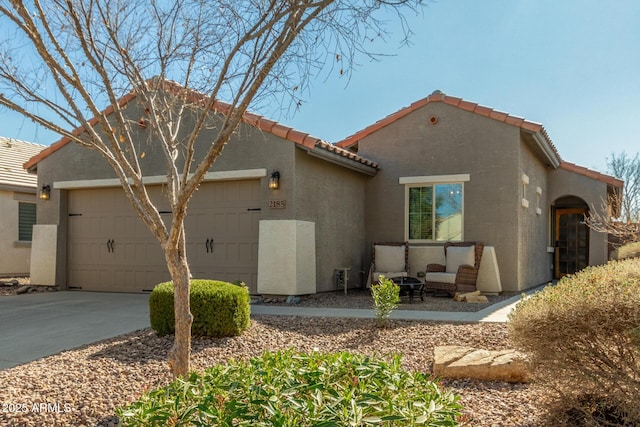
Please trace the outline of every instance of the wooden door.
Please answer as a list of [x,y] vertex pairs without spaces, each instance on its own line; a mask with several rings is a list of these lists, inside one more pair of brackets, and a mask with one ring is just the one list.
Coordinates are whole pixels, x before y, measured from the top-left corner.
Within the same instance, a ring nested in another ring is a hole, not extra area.
[[558,279],[565,275],[572,274],[584,268],[588,265],[589,253],[589,229],[584,222],[584,216],[587,212],[587,208],[557,208],[555,216],[555,277]]

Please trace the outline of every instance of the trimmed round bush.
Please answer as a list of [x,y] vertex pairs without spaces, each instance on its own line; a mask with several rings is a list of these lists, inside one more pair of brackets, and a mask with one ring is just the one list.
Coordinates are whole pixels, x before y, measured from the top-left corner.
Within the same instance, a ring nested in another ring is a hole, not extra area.
[[203,373],[192,373],[187,380],[179,379],[164,387],[146,393],[128,406],[117,410],[122,426],[178,425],[209,426],[294,426],[298,427],[381,426],[457,426],[460,413],[459,397],[451,391],[443,389],[426,374],[403,371],[400,356],[387,360],[347,352],[306,354],[290,350],[274,353],[266,352],[249,360],[233,360],[209,368]]
[[637,400],[640,395],[640,259],[636,258],[585,269],[562,279],[557,286],[551,286],[518,303],[508,322],[510,340],[530,357],[534,377],[555,394],[548,425],[562,425],[570,420],[570,425],[640,425],[640,407]]
[[[192,335],[215,337],[239,336],[250,324],[250,296],[247,288],[222,281],[206,280],[195,280],[190,281],[190,308],[193,316]],[[156,286],[150,296],[149,302],[151,327],[161,336],[175,333],[174,298],[173,282],[165,282]]]

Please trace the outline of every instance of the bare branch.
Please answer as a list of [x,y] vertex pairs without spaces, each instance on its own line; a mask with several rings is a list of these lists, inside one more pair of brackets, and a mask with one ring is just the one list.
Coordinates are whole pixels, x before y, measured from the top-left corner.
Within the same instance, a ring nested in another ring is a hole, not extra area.
[[[350,76],[350,70],[358,64],[358,57],[375,58],[380,54],[370,51],[371,41],[387,40],[387,19],[398,19],[403,29],[402,44],[410,33],[402,11],[418,12],[422,0],[221,0],[213,3],[202,0],[147,1],[111,0],[0,0],[0,27],[7,38],[0,46],[0,105],[17,112],[68,139],[98,152],[115,172],[130,203],[161,244],[176,290],[176,319],[181,319],[176,332],[174,375],[188,372],[190,314],[188,308],[189,272],[184,223],[188,202],[250,109],[276,99],[280,110],[283,104],[298,105],[310,79],[322,72]],[[164,158],[167,185],[164,193],[173,211],[170,224],[164,223],[143,182],[145,163],[141,159],[148,148]],[[24,61],[15,61],[12,52],[18,49]],[[51,113],[60,120],[46,119]]]

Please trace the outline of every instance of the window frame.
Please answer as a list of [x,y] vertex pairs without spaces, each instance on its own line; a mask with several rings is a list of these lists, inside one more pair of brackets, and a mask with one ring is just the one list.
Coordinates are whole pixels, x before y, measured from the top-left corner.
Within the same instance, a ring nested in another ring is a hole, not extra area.
[[[439,185],[456,184],[461,185],[462,191],[462,203],[461,212],[462,216],[461,231],[461,236],[459,240],[454,241],[464,241],[465,197],[465,183],[470,181],[470,174],[459,174],[455,175],[442,175],[426,176],[400,177],[399,184],[404,185],[405,189],[404,210],[404,237],[407,242],[412,243],[440,243],[445,242],[434,239],[409,239],[409,198],[410,188],[433,186],[433,197],[435,198],[437,192],[435,187]],[[433,215],[433,231],[435,237],[436,225],[436,215]]]

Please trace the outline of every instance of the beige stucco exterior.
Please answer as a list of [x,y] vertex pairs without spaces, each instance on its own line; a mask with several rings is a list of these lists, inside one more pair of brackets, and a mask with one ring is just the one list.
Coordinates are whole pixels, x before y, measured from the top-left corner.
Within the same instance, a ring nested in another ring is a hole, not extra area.
[[258,264],[258,293],[262,294],[283,295],[304,295],[316,293],[316,236],[315,223],[306,221],[286,220],[261,220],[260,225],[260,240]]
[[[20,241],[19,213],[21,203],[35,204],[37,195],[36,177],[24,171],[23,164],[45,147],[41,145],[26,142],[0,136],[0,272],[0,276],[20,276],[29,274],[30,266],[31,241]],[[25,230],[23,227],[23,239],[27,238],[24,234]]]
[[[555,207],[557,200],[569,196],[576,197],[583,200],[590,211],[601,211],[606,202],[606,198],[609,191],[607,183],[579,174],[563,169],[557,169],[552,172],[549,177],[549,195],[548,200],[552,207]],[[608,245],[606,235],[590,230],[589,237],[589,261],[590,265],[598,265],[605,264],[608,259]]]
[[36,224],[33,228],[33,242],[31,250],[30,284],[44,286],[55,286],[56,282],[56,258],[57,236],[57,225],[52,225]]
[[[380,163],[382,167],[378,174],[367,181],[366,196],[368,208],[365,215],[367,244],[376,241],[402,241],[408,238],[405,231],[405,207],[403,181],[407,181],[406,177],[468,175],[469,179],[464,185],[464,208],[463,241],[481,241],[494,248],[502,291],[516,292],[553,280],[553,254],[547,250],[553,244],[550,227],[553,201],[561,195],[574,195],[582,198],[594,208],[598,208],[600,199],[606,197],[607,185],[594,179],[558,168],[549,159],[532,132],[517,126],[441,102],[431,102],[358,139],[357,154]],[[598,264],[606,261],[606,237],[591,231],[589,264]],[[441,246],[444,242],[410,243],[414,246]]]
[[[21,276],[29,274],[30,264],[31,242],[22,242],[18,240],[18,211],[20,202],[35,202],[35,188],[31,193],[0,190],[0,212],[2,212],[0,223],[0,259],[0,276]],[[22,191],[29,191],[29,189],[25,189]]]
[[[260,210],[258,280],[260,293],[278,293],[277,278],[281,276],[279,292],[294,295],[335,290],[335,269],[351,268],[349,284],[360,285],[370,263],[371,242],[408,240],[406,213],[407,184],[433,178],[447,182],[460,182],[463,186],[463,220],[459,231],[463,240],[484,242],[487,248],[479,285],[487,292],[517,292],[551,280],[554,274],[552,224],[557,200],[566,201],[568,196],[581,201],[591,209],[598,209],[610,188],[606,180],[576,172],[576,168],[561,168],[562,160],[540,125],[453,98],[437,95],[444,102],[431,102],[429,98],[414,104],[408,111],[359,135],[356,145],[348,137],[341,149],[330,149],[322,140],[311,144],[289,137],[282,125],[276,133],[243,122],[212,167],[208,180],[257,178],[260,187],[256,208]],[[70,143],[59,147],[37,162],[38,186],[52,185],[51,200],[38,201],[38,224],[56,225],[54,283],[65,288],[68,281],[68,200],[70,192],[79,186],[98,192],[106,185],[116,186],[115,175],[106,162],[94,152]],[[152,178],[157,186],[165,173],[163,156],[144,129],[134,129],[146,154],[140,161],[146,177]],[[424,271],[424,260],[442,258],[442,241],[410,242],[411,275]],[[589,264],[600,264],[607,260],[605,236],[591,231],[589,243]],[[214,130],[203,132],[195,157],[196,162],[202,157]],[[272,171],[280,172],[280,187],[276,190],[268,189],[268,179]],[[134,118],[143,113],[132,103],[127,107]]]
[[[298,245],[300,261],[294,278],[314,276],[301,287],[306,293],[334,290],[334,269],[338,267],[352,267],[353,271],[361,271],[364,247],[364,191],[367,175],[358,170],[360,166],[352,161],[325,151],[302,146],[270,133],[262,131],[246,124],[242,124],[211,169],[212,177],[217,172],[231,174],[236,171],[267,171],[260,178],[260,221],[288,224],[312,224],[314,229],[313,242]],[[51,200],[38,202],[38,223],[57,225],[55,284],[65,287],[68,282],[68,192],[80,186],[99,192],[102,186],[118,186],[114,173],[103,159],[94,152],[70,142],[37,163],[38,185],[51,184],[53,189]],[[160,178],[164,175],[162,154],[150,143],[145,150],[145,156],[140,161],[146,177]],[[263,256],[259,269],[263,277],[282,276],[282,263],[271,257]],[[269,176],[275,170],[280,171],[280,187],[276,190],[267,189]],[[261,233],[261,250],[273,243]],[[210,141],[213,137],[206,131],[201,134],[201,141]],[[206,147],[203,142],[196,154],[196,158],[201,157]],[[132,115],[138,114],[137,108],[132,104]],[[222,179],[230,179],[225,175]]]

